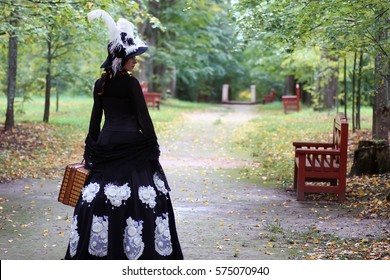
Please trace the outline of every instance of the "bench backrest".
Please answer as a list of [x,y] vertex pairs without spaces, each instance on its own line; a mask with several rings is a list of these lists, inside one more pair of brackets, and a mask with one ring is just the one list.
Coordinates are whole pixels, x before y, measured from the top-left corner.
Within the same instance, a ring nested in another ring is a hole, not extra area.
[[347,157],[348,139],[348,123],[344,113],[337,113],[334,119],[333,136],[333,143],[334,149],[339,149],[341,152],[339,160],[340,166],[346,166]]
[[155,93],[149,92],[148,93],[144,93],[144,97],[147,103],[148,102],[157,102],[155,101],[159,102],[161,99],[161,95],[159,93]]

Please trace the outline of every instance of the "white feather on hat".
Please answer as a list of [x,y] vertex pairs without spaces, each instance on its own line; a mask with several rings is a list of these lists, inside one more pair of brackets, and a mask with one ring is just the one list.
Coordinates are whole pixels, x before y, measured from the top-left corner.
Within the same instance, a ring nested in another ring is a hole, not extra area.
[[121,18],[116,23],[110,15],[106,11],[102,10],[95,10],[88,13],[88,20],[91,21],[99,18],[103,19],[109,30],[109,35],[108,56],[106,60],[101,67],[104,68],[112,68],[114,74],[123,67],[123,63],[128,59],[137,55],[139,55],[146,51],[148,47],[144,42],[137,37],[134,36],[134,25],[130,22],[125,19]]
[[109,30],[109,35],[110,41],[114,41],[118,36],[119,35],[119,31],[114,20],[113,19],[106,11],[102,10],[95,10],[88,13],[88,20],[91,21],[95,19],[99,18],[103,19]]

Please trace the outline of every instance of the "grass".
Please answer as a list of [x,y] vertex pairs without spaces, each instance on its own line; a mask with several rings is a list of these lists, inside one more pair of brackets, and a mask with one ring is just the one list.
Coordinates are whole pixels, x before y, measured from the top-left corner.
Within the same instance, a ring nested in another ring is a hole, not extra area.
[[[49,123],[56,125],[70,125],[84,132],[88,129],[90,115],[93,103],[92,97],[86,96],[80,96],[76,97],[68,96],[59,97],[60,99],[58,112],[56,112],[55,98],[52,98],[51,102]],[[163,123],[169,123],[180,117],[182,112],[205,108],[211,106],[204,103],[193,103],[171,99],[163,100],[163,105],[160,110],[151,110],[150,113],[153,120],[156,126],[164,127]],[[15,123],[36,122],[42,122],[44,109],[44,97],[35,97],[30,100],[23,103],[22,98],[15,98]],[[0,99],[0,123],[4,123],[5,119],[6,105],[6,98],[2,96]]]

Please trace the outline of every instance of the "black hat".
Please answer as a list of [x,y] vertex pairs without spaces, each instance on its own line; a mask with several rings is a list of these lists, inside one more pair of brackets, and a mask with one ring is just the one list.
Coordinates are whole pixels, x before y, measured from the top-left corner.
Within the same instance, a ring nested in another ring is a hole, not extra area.
[[121,70],[126,61],[131,58],[140,55],[146,51],[148,47],[143,41],[138,38],[138,36],[134,36],[134,25],[125,19],[121,18],[116,23],[110,15],[106,11],[102,10],[95,10],[88,13],[88,17],[89,21],[98,18],[102,18],[105,22],[109,30],[109,43],[107,47],[108,55],[105,61],[100,67],[107,69],[111,68],[114,74],[114,76],[117,71]]

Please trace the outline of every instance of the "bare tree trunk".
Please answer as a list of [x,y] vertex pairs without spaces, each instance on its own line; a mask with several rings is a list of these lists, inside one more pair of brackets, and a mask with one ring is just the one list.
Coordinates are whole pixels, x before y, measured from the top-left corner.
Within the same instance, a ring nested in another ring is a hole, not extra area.
[[170,70],[171,76],[171,80],[169,88],[171,95],[173,98],[177,98],[176,83],[176,68],[174,67],[173,66]]
[[43,121],[47,123],[49,122],[50,108],[50,104],[51,84],[51,41],[49,36],[48,42],[48,46],[47,63],[48,63],[46,76],[46,80],[45,99],[45,103],[44,112]]
[[373,140],[384,140],[388,143],[389,135],[389,120],[390,116],[389,95],[389,63],[388,59],[385,54],[380,54],[376,55],[375,62],[376,86],[374,99],[373,118]]
[[334,108],[335,104],[335,100],[337,96],[338,90],[338,61],[337,57],[330,55],[326,49],[323,49],[321,56],[323,61],[326,62],[325,66],[321,67],[320,74],[320,90],[321,98],[318,109],[329,109]]
[[344,83],[343,81],[344,85],[344,113],[346,117],[347,115],[347,60],[345,56],[344,61]]
[[60,111],[59,110],[59,93],[60,89],[58,81],[58,77],[56,80],[55,78],[56,83],[56,87],[55,85],[56,91],[56,112]]
[[[388,54],[382,49],[375,58],[375,90],[373,110],[373,128],[372,130],[373,140],[383,140],[389,143],[390,109],[390,98],[389,94],[390,74],[390,62]],[[379,17],[378,20],[385,20],[387,23],[383,28],[378,31],[377,36],[377,42],[387,42],[389,29],[388,26],[388,19],[384,19]]]
[[361,112],[361,82],[362,78],[363,60],[363,52],[360,53],[359,62],[358,74],[357,87],[356,106],[356,129],[361,129],[360,110]]
[[324,104],[325,108],[329,109],[334,108],[335,104],[335,100],[337,96],[338,88],[338,73],[337,69],[332,67],[332,69],[329,77],[325,77],[326,80],[327,78],[327,83],[324,88]]
[[9,39],[8,67],[7,98],[7,107],[5,125],[5,131],[11,131],[14,126],[14,101],[16,93],[16,86],[17,64],[17,57],[18,39],[16,35],[12,34]]
[[296,86],[295,85],[295,79],[293,75],[288,75],[286,78],[286,95],[294,95],[295,93]]
[[[142,33],[147,39],[149,47],[149,53],[150,57],[142,62],[140,66],[139,73],[139,79],[148,83],[148,91],[155,91],[154,71],[156,71],[154,66],[154,62],[156,54],[155,54],[154,50],[157,46],[157,29],[153,28],[149,21],[143,24],[142,29]],[[148,12],[153,15],[159,18],[159,9],[160,5],[159,1],[148,1]]]
[[356,71],[356,64],[357,54],[355,51],[354,55],[354,59],[352,73],[352,130],[354,133],[356,129],[355,118],[355,89]]

